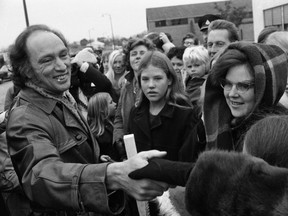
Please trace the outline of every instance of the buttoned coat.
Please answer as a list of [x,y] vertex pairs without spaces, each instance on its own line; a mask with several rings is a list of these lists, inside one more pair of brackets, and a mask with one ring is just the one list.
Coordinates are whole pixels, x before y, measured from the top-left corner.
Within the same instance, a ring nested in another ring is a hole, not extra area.
[[138,107],[134,107],[131,111],[129,120],[128,131],[134,135],[138,152],[154,149],[168,152],[165,158],[176,161],[195,161],[199,153],[205,146],[199,140],[197,134],[197,127],[202,121],[200,117],[199,112],[191,108],[182,108],[172,105],[166,104],[159,114],[155,117],[155,121],[151,125],[149,119],[149,104],[142,103],[142,106]]

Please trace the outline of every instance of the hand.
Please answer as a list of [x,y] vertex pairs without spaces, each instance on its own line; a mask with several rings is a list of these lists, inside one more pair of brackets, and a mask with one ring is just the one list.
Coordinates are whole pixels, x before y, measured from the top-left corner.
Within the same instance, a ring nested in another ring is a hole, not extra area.
[[117,139],[119,140],[115,141],[114,145],[113,145],[115,148],[120,158],[120,162],[121,161],[127,160],[127,157],[124,143],[123,139]]
[[162,40],[164,44],[170,42],[170,41],[166,34],[162,32],[159,34],[160,41],[161,40]]
[[147,151],[141,152],[134,156],[123,162],[116,163],[112,163],[107,166],[106,180],[107,188],[111,190],[119,190],[119,189],[123,190],[136,199],[136,200],[145,201],[153,199],[158,196],[162,195],[164,191],[166,191],[170,186],[166,183],[148,179],[134,180],[129,177],[128,178],[128,174],[133,171],[141,168],[147,165],[149,159],[157,157],[162,157],[166,155],[166,152],[161,152],[156,150]]
[[114,162],[111,158],[110,156],[106,155],[101,155],[100,157],[100,161],[103,162]]
[[76,56],[75,56],[71,62],[72,63],[76,63],[80,68],[83,63],[84,62],[88,62],[93,64],[97,63],[97,60],[95,55],[92,49],[90,48],[84,48],[84,49],[78,52]]
[[156,158],[149,160],[149,164],[146,166],[138,170],[134,171],[127,176],[131,177],[133,179],[140,179],[147,178],[159,181],[165,182],[171,185],[174,185],[185,186],[188,179],[191,171],[194,166],[194,164],[189,162],[183,162],[166,160],[161,158]]
[[159,37],[163,42],[162,49],[163,49],[165,54],[167,54],[172,47],[176,47],[175,46],[169,39],[165,33],[161,32],[159,35]]

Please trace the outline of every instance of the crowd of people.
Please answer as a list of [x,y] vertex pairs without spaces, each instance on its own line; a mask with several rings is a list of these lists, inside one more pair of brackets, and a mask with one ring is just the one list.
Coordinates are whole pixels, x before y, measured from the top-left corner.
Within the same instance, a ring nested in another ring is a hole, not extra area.
[[[151,32],[143,37],[131,37],[121,49],[103,51],[101,58],[97,57],[93,49],[88,46],[71,58],[67,41],[61,33],[45,25],[33,25],[26,28],[16,39],[9,52],[13,75],[13,85],[7,92],[4,111],[0,116],[1,123],[0,152],[0,182],[2,209],[4,216],[33,215],[55,216],[96,215],[142,216],[197,215],[272,215],[288,215],[288,203],[286,195],[288,170],[286,151],[288,120],[287,74],[288,70],[288,33],[271,27],[263,29],[256,43],[241,41],[236,26],[216,15],[208,14],[199,19],[198,25],[203,37],[199,39],[192,31],[184,35],[181,46],[173,45],[173,34]],[[124,136],[134,134],[137,154],[132,157],[128,157]]]

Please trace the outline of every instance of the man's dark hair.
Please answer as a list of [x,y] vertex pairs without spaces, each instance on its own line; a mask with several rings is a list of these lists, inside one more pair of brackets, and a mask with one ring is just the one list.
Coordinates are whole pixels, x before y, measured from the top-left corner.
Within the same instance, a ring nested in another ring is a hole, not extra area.
[[63,35],[59,32],[48,27],[49,26],[43,25],[33,25],[28,27],[17,37],[15,42],[12,46],[9,52],[9,57],[10,59],[13,72],[13,76],[12,78],[15,86],[22,88],[25,86],[25,82],[29,79],[27,75],[29,71],[33,70],[33,69],[29,60],[29,54],[27,48],[27,40],[31,34],[32,34],[37,31],[41,31],[50,32],[54,34],[60,38],[63,42],[66,48],[67,47],[68,49],[68,45],[66,40]]
[[226,20],[218,19],[220,20],[215,20],[210,23],[208,29],[208,33],[213,30],[227,30],[229,35],[229,41],[232,42],[239,41],[240,39],[237,28],[234,23],[231,22]]
[[187,47],[172,47],[167,54],[167,56],[170,60],[174,57],[178,58],[178,59],[182,60],[183,55],[186,48]]

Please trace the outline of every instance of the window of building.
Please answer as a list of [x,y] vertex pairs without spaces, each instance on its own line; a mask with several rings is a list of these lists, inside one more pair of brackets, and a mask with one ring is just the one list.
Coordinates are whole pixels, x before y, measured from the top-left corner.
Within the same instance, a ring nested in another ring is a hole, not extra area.
[[277,26],[279,29],[284,30],[287,28],[288,22],[288,4],[284,4],[286,5],[283,5],[265,10],[264,11],[264,23],[265,27],[270,26]]
[[181,19],[176,19],[166,20],[156,21],[155,23],[155,27],[173,26],[178,25],[187,25],[188,23],[188,18],[179,18]]
[[281,25],[282,21],[281,18],[282,20],[281,16],[282,12],[281,14],[281,7],[280,7],[273,8],[273,12],[272,10],[273,16],[273,25]]
[[284,23],[288,24],[288,4],[286,6],[285,4],[283,10],[284,14]]
[[264,12],[264,18],[265,26],[271,26],[272,24],[273,19],[272,18],[272,10],[267,10],[265,11]]
[[180,19],[175,19],[171,20],[171,25],[184,25],[188,24],[188,19],[187,18],[184,18]]
[[156,21],[155,23],[155,27],[161,27],[166,26],[166,20],[162,20],[160,21]]

